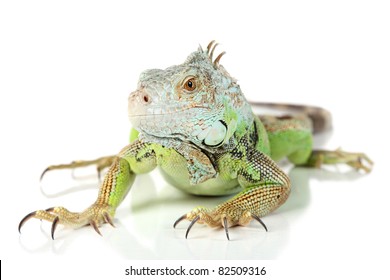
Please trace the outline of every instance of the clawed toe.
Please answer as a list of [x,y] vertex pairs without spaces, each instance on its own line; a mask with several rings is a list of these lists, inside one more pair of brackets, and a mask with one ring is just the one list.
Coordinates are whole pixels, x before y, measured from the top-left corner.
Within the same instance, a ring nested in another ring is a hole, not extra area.
[[92,160],[82,160],[74,161],[68,164],[51,165],[46,168],[42,173],[40,177],[41,182],[43,178],[47,172],[55,170],[70,169],[89,166],[94,165],[96,166],[97,175],[100,181],[101,179],[101,174],[104,169],[110,167],[114,160],[115,160],[116,156],[104,156],[106,157],[102,157]]
[[264,222],[256,215],[254,214],[252,214],[252,218],[259,222],[264,228],[266,231],[267,233],[268,231],[268,229]]
[[319,168],[324,164],[345,164],[359,171],[361,170],[368,174],[372,169],[374,163],[365,153],[361,153],[345,152],[339,148],[334,151],[319,150],[313,151],[311,157],[308,161],[307,166],[313,166]]
[[196,216],[191,222],[187,229],[185,237],[187,239],[189,232],[193,226],[200,218],[200,216]]
[[58,223],[73,228],[77,228],[85,225],[89,225],[100,235],[102,235],[99,229],[100,225],[104,222],[109,224],[113,227],[115,227],[111,216],[105,206],[93,205],[83,212],[79,213],[73,213],[62,207],[55,207],[49,208],[45,210],[40,210],[32,212],[25,216],[20,222],[18,228],[18,229],[21,234],[21,229],[27,221],[33,218],[44,220],[48,221],[52,223],[51,230],[51,236],[54,241],[54,236]]
[[[173,227],[176,228],[176,227],[181,221],[186,220],[186,219],[191,221],[186,231],[185,236],[186,240],[188,237],[188,235],[194,224],[198,222],[202,224],[206,224],[212,227],[221,226],[224,228],[227,239],[230,240],[229,231],[229,227],[232,226],[239,225],[230,223],[229,225],[229,220],[226,214],[221,217],[223,215],[218,215],[219,218],[215,219],[211,219],[214,222],[210,222],[210,213],[209,212],[206,216],[202,210],[200,214],[193,214],[199,212],[198,209],[188,214],[185,214],[179,217],[174,223]],[[249,219],[253,219],[260,223],[264,228],[268,233],[268,231],[267,227],[264,223],[257,215],[253,214],[250,214],[251,218]]]
[[176,228],[177,224],[179,224],[179,223],[187,218],[187,214],[183,214],[185,215],[180,216],[174,223],[173,227]]
[[357,159],[348,163],[349,165],[357,170],[362,170],[367,173],[371,172],[373,164],[374,164],[373,161],[364,154],[358,154],[357,157]]
[[[188,227],[186,232],[185,237],[187,239],[189,232],[193,226],[200,218],[200,216],[198,215],[193,219],[192,219]],[[176,220],[173,226],[175,229],[177,225],[178,224],[182,221],[186,219],[187,219],[188,214],[187,216],[187,214],[185,214],[183,215]]]
[[42,210],[34,211],[26,215],[20,222],[18,226],[18,230],[20,234],[21,233],[21,229],[26,222],[32,218],[36,218],[42,220],[42,219],[49,220],[50,222],[51,218],[54,223],[54,221],[56,216],[52,214],[50,214],[54,211],[54,207],[52,207],[45,210]]
[[57,216],[52,223],[51,234],[52,240],[54,240],[54,234],[57,227],[57,225],[59,221],[59,217]]
[[96,221],[92,221],[94,220],[90,221],[90,223],[89,223],[100,236],[102,236],[102,235],[98,227],[98,223],[97,225]]

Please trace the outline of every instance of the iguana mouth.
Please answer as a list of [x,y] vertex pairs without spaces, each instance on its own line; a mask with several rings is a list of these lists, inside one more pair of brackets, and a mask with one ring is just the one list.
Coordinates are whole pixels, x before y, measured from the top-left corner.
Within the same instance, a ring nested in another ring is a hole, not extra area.
[[[168,115],[172,115],[196,108],[201,109],[210,109],[210,107],[206,105],[190,104],[187,105],[178,109],[176,106],[161,107],[147,108],[146,109],[144,113],[140,113],[136,114],[137,110],[134,110],[134,108],[130,108],[130,103],[129,105],[129,109],[128,116],[129,118],[144,117],[163,116]],[[169,108],[172,107],[171,111]]]
[[194,144],[190,141],[186,141],[182,139],[186,139],[186,135],[179,133],[167,134],[163,136],[161,135],[156,134],[152,132],[147,131],[141,128],[140,127],[139,131],[147,136],[150,136],[154,138],[161,139],[177,139],[184,142],[189,142],[187,143]]

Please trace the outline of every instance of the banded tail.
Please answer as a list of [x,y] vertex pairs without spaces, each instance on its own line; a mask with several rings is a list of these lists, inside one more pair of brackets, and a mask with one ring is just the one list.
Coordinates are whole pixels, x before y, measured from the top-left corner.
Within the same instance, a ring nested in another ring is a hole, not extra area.
[[261,102],[257,102],[249,101],[249,103],[254,109],[262,107],[263,108],[268,108],[274,110],[280,111],[284,113],[299,114],[303,114],[308,116],[312,120],[313,126],[313,133],[316,134],[328,130],[332,127],[332,120],[331,113],[327,110],[323,108],[315,106],[311,106],[291,104],[275,103]]

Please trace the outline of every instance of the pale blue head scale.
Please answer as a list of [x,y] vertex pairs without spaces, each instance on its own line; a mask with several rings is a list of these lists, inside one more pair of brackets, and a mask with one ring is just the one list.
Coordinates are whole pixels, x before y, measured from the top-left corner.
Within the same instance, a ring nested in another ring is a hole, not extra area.
[[182,141],[189,142],[208,150],[212,150],[228,142],[235,132],[239,121],[250,121],[251,111],[245,100],[237,83],[220,64],[220,59],[225,53],[223,52],[213,60],[213,55],[217,45],[213,40],[205,51],[201,48],[189,55],[183,64],[172,66],[164,70],[157,69],[147,70],[142,73],[138,84],[138,89],[129,96],[129,117],[134,127],[143,134],[163,139],[177,138]]

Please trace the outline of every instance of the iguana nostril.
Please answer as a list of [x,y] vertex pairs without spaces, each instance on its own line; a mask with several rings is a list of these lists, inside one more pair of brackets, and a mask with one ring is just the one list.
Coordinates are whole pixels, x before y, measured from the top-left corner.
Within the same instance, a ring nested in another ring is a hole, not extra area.
[[149,104],[151,101],[151,99],[148,94],[144,93],[143,93],[141,97],[145,104]]

